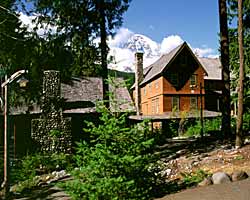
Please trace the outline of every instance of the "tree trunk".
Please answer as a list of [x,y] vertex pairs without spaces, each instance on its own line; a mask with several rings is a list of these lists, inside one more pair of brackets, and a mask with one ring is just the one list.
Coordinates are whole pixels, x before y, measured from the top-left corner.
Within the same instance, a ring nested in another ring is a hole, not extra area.
[[244,86],[244,82],[243,84],[244,78],[244,59],[243,40],[243,15],[242,17],[243,7],[242,0],[238,0],[238,33],[239,53],[239,60],[240,64],[239,73],[239,84],[238,103],[237,123],[236,136],[236,147],[238,148],[242,146],[243,142],[243,135],[242,131],[243,119],[243,104]]
[[107,57],[107,53],[108,49],[106,41],[107,37],[106,26],[106,22],[104,8],[104,1],[102,0],[100,0],[99,11],[100,9],[100,29],[101,41],[100,45],[101,49],[101,61],[102,69],[103,87],[103,97],[104,103],[107,108],[109,108],[109,98],[108,94],[109,90],[108,81],[107,83],[108,76]]
[[221,54],[222,74],[223,87],[222,94],[222,123],[222,132],[225,137],[228,138],[231,136],[231,126],[230,105],[230,80],[229,59],[229,46],[227,18],[227,7],[226,0],[219,0],[219,9],[220,29],[220,41],[221,49],[220,47]]

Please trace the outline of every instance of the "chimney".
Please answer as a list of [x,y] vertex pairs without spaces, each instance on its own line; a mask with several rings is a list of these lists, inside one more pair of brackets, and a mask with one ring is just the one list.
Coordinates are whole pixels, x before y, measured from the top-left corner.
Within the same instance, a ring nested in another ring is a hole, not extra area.
[[144,53],[142,49],[138,50],[137,48],[137,52],[135,54],[135,103],[137,114],[137,115],[141,115],[141,90],[140,86],[139,86],[143,79],[143,53]]

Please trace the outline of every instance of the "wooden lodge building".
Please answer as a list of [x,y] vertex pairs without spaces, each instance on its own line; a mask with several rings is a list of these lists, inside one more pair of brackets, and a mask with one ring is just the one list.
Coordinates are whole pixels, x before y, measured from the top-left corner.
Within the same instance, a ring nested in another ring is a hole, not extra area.
[[132,92],[137,112],[137,116],[131,116],[131,118],[139,120],[144,119],[149,119],[157,121],[173,118],[181,118],[182,113],[186,112],[186,117],[198,117],[201,110],[203,117],[214,117],[219,115],[220,107],[220,99],[222,86],[221,75],[221,65],[219,59],[207,58],[198,58],[192,51],[185,41],[184,43],[177,47],[167,54],[163,55],[154,63],[143,69],[143,52],[137,52],[135,55],[136,64],[135,65],[135,83],[132,87]]

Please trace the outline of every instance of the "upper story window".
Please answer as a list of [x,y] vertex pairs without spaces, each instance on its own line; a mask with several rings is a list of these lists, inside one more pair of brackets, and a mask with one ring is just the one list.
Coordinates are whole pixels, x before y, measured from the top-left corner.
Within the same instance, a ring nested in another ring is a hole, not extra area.
[[179,81],[178,80],[178,74],[176,73],[170,73],[169,78],[170,81],[172,85],[177,86],[178,86]]
[[197,74],[192,74],[190,77],[190,86],[197,86]]

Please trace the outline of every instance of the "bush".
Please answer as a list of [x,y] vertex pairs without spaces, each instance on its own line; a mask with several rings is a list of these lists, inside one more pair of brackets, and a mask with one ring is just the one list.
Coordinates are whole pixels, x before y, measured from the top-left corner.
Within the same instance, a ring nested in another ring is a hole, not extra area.
[[72,160],[70,155],[62,154],[64,153],[58,154],[45,154],[37,153],[37,154],[25,156],[19,163],[16,163],[12,172],[12,182],[14,182],[23,181],[28,179],[32,180],[35,176],[47,173],[51,173],[52,171],[64,169],[71,169],[72,165],[71,167]]
[[[221,126],[221,118],[219,117],[211,119],[204,119],[203,124],[204,134],[210,133],[213,132],[219,131]],[[185,134],[187,136],[195,136],[200,135],[201,129],[202,128],[201,124],[200,119],[196,119],[194,123],[188,124],[187,130]]]
[[90,143],[82,142],[78,144],[77,153],[75,157],[77,163],[78,169],[73,172],[76,180],[62,184],[62,186],[71,194],[74,199],[148,199],[152,193],[154,184],[157,182],[157,177],[155,177],[153,170],[149,170],[149,166],[154,166],[154,160],[151,151],[154,145],[154,141],[145,123],[143,123],[130,127],[126,127],[126,115],[117,116],[113,115],[109,111],[102,107],[101,125],[97,126],[92,123],[88,123],[89,128],[84,131],[90,133],[91,141]]
[[182,179],[183,182],[186,187],[190,187],[196,185],[201,182],[205,178],[209,176],[210,174],[206,172],[203,170],[200,169],[194,172],[188,173],[181,173]]

